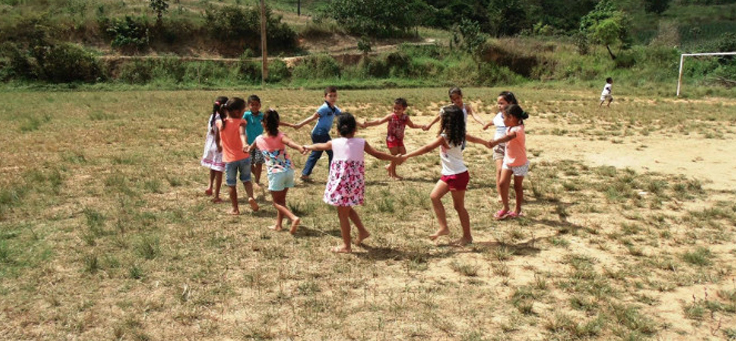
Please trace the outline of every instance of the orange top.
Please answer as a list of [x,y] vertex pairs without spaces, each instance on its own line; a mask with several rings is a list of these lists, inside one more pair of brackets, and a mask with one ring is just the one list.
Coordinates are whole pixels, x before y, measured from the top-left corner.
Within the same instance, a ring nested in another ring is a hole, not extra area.
[[241,118],[240,119],[226,118],[223,122],[225,125],[224,129],[220,129],[220,136],[223,149],[223,161],[227,163],[241,160],[249,157],[248,153],[243,152],[243,145],[240,136],[240,127],[247,125],[246,121]]
[[524,124],[507,128],[507,134],[516,133],[516,137],[506,143],[505,151],[504,164],[508,166],[512,166],[516,167],[525,165],[528,160],[526,154]]

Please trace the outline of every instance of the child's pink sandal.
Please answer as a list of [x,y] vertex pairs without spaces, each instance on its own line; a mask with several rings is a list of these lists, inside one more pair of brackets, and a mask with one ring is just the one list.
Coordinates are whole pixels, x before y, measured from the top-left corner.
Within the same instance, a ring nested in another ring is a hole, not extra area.
[[510,211],[512,212],[508,212],[507,217],[510,218],[514,219],[523,216],[523,213],[521,212],[517,214],[516,212]]
[[509,216],[510,213],[514,213],[512,212],[506,211],[502,209],[495,213],[494,218],[496,220],[502,220]]

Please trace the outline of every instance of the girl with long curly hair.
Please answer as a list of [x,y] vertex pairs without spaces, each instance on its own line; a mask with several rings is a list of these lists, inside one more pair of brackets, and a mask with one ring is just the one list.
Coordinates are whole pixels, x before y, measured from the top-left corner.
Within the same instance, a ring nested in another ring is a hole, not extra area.
[[440,131],[436,139],[421,148],[400,157],[402,162],[411,157],[421,155],[440,147],[440,156],[442,168],[441,172],[442,176],[436,184],[430,195],[433,208],[439,224],[439,229],[428,238],[435,240],[441,236],[449,234],[445,210],[441,200],[443,196],[450,192],[452,196],[454,208],[458,213],[462,228],[462,237],[451,244],[462,246],[473,242],[470,227],[469,216],[464,204],[465,194],[469,180],[469,174],[463,160],[463,151],[466,141],[486,145],[486,141],[480,138],[466,134],[465,118],[462,109],[453,104],[442,109],[440,114],[441,120]]

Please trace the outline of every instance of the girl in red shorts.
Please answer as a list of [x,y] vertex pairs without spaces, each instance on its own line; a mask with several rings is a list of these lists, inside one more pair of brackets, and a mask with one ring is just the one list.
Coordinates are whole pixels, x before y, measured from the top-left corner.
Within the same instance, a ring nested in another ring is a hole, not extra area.
[[482,144],[487,146],[487,142],[477,137],[466,134],[465,119],[461,108],[453,105],[442,108],[440,115],[441,119],[440,132],[437,138],[428,144],[406,155],[400,157],[402,163],[409,157],[418,156],[440,147],[440,156],[442,168],[442,176],[435,186],[430,195],[434,211],[441,228],[428,237],[434,241],[441,236],[449,234],[445,210],[441,200],[444,195],[451,191],[454,208],[458,213],[462,228],[462,237],[452,244],[463,246],[472,242],[472,238],[468,213],[464,205],[465,192],[469,181],[468,168],[464,165],[462,151],[466,141]]
[[[408,106],[406,99],[402,98],[398,98],[394,101],[393,112],[378,120],[364,122],[361,126],[364,128],[379,125],[388,122],[386,142],[391,155],[406,154],[406,150],[403,142],[405,126],[417,129],[423,126],[414,124],[405,112]],[[386,168],[390,178],[398,180],[403,179],[396,172],[396,163],[392,161]]]

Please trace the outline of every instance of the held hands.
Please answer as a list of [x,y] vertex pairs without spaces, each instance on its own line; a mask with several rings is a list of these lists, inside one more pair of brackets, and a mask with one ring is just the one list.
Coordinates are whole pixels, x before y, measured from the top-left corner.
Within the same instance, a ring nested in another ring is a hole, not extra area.
[[424,132],[425,131],[429,130],[429,126],[425,124],[426,125],[422,125],[421,128]]
[[243,147],[242,151],[245,153],[249,153],[250,151],[250,145],[246,144]]
[[393,161],[398,165],[400,165],[404,163],[408,158],[405,154],[398,154],[394,156],[394,160]]
[[499,143],[497,143],[493,140],[487,140],[485,144],[487,148],[491,149],[497,145]]
[[306,148],[304,146],[298,145],[296,149],[303,155],[307,154],[306,153]]
[[302,145],[300,151],[302,155],[306,155],[307,153],[311,151],[311,149],[306,145]]

